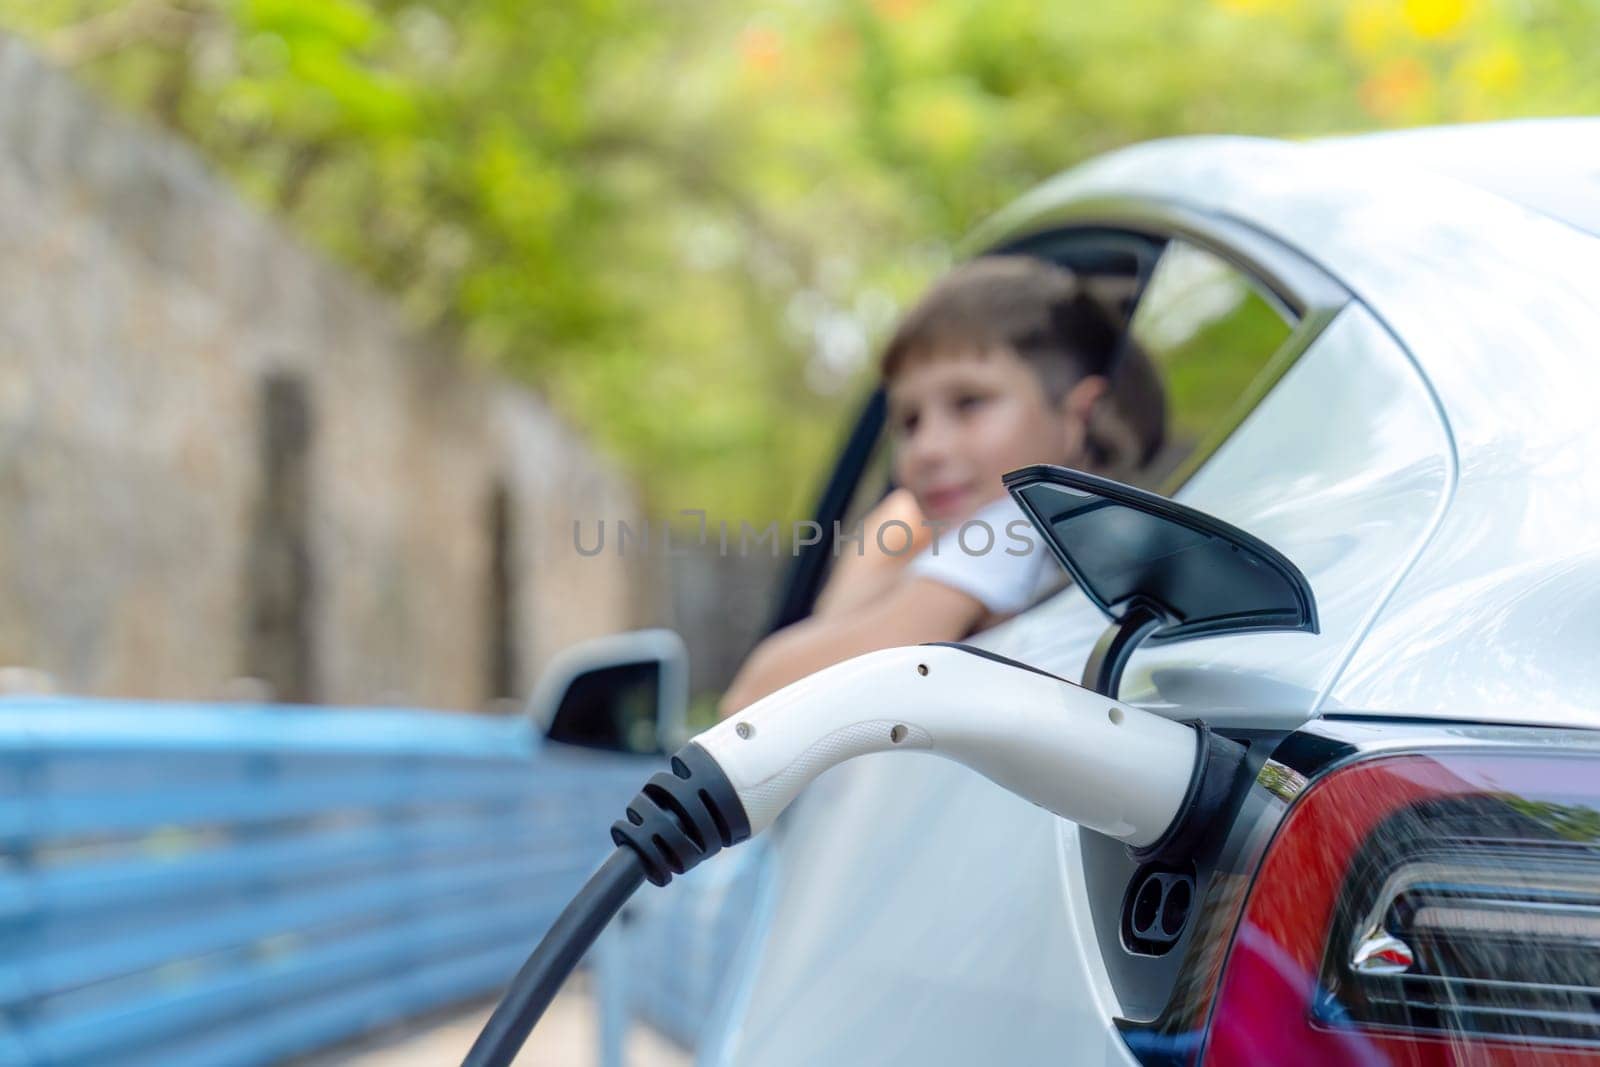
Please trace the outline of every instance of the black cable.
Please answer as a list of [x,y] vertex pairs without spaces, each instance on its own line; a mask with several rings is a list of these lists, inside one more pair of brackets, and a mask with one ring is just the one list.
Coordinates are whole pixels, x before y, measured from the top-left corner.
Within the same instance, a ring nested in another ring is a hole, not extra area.
[[719,765],[693,741],[671,758],[668,770],[654,774],[610,829],[616,848],[563,911],[514,979],[465,1059],[462,1067],[508,1067],[572,970],[613,917],[646,879],[660,887],[723,849],[751,837],[751,827],[740,798]]
[[509,1067],[564,982],[596,938],[645,880],[645,869],[639,855],[624,846],[613,852],[572,900],[513,979],[507,991],[464,1060],[463,1067]]

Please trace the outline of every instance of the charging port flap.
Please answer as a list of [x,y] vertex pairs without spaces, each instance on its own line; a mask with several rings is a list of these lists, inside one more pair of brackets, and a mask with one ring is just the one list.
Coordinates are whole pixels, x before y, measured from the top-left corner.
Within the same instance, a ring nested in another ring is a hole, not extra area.
[[1267,631],[1319,632],[1316,605],[1309,581],[1289,559],[1261,539],[1205,513],[1122,483],[1057,466],[1033,465],[1005,474],[1004,484],[1067,571],[1113,625],[1086,670],[1084,685],[1114,697],[1123,667],[1137,646],[1226,634]]

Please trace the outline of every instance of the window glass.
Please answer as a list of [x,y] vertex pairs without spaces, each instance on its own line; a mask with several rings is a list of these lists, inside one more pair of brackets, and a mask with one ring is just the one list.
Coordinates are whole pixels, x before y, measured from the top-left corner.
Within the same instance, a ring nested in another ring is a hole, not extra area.
[[1145,485],[1160,485],[1188,463],[1211,451],[1243,416],[1273,372],[1272,359],[1293,331],[1295,318],[1234,267],[1212,253],[1174,239],[1162,253],[1138,303],[1130,325],[1130,349],[1143,354],[1158,377],[1164,394],[1164,445],[1150,463],[1125,480]]

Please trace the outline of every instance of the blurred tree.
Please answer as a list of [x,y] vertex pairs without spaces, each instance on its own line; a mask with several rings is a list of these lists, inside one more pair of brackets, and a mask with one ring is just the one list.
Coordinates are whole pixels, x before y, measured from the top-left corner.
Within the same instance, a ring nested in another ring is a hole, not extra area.
[[734,520],[797,516],[894,311],[949,261],[955,239],[1024,188],[1090,154],[1138,139],[1193,132],[1311,135],[1385,126],[1596,110],[1600,89],[1589,65],[1600,44],[1600,5],[1584,0],[1154,0],[1140,5],[1045,5],[1022,0],[823,0],[766,7],[702,2],[663,8],[605,0],[0,0],[0,17],[109,94],[189,138],[250,196],[328,252],[395,294],[418,325],[457,340],[470,355],[526,377],[634,469],[658,512],[698,506]]

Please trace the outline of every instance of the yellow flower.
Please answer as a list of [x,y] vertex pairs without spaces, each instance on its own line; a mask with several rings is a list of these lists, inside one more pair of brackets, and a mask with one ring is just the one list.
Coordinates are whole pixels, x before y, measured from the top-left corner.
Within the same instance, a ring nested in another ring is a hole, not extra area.
[[1402,28],[1395,5],[1385,0],[1358,0],[1345,9],[1344,32],[1347,39],[1357,53],[1370,56],[1380,54],[1388,43],[1401,35]]
[[1476,50],[1465,57],[1459,68],[1459,75],[1468,85],[1487,94],[1500,94],[1514,89],[1521,81],[1524,70],[1522,60],[1515,50],[1504,44],[1497,44]]
[[1468,14],[1469,0],[1405,0],[1403,7],[1404,20],[1414,34],[1425,39],[1438,39],[1452,35],[1460,28]]

